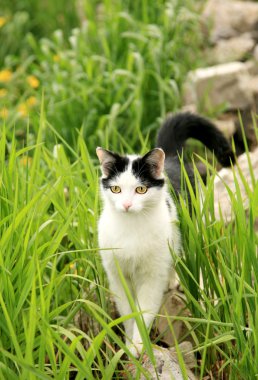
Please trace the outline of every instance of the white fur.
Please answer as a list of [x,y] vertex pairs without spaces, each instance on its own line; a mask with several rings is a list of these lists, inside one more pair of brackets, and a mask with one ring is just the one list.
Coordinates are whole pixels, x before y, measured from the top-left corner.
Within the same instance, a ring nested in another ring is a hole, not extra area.
[[[163,295],[173,274],[172,259],[170,249],[172,248],[174,252],[179,253],[181,244],[176,209],[171,199],[169,208],[165,201],[169,198],[166,185],[162,188],[149,188],[145,194],[137,194],[134,189],[142,184],[133,176],[130,164],[128,170],[117,177],[112,185],[121,186],[121,193],[116,194],[107,189],[102,189],[102,197],[105,204],[99,222],[99,244],[103,265],[107,274],[111,291],[115,294],[118,310],[121,315],[126,315],[132,312],[123,288],[120,282],[115,259],[121,269],[136,303],[143,312],[143,316],[147,327],[150,326],[161,305]],[[127,344],[136,356],[141,344],[141,337],[135,321],[131,319],[125,323],[125,330],[127,338]],[[124,202],[129,202],[133,205],[126,211],[123,205]],[[131,160],[136,157],[129,156]]]

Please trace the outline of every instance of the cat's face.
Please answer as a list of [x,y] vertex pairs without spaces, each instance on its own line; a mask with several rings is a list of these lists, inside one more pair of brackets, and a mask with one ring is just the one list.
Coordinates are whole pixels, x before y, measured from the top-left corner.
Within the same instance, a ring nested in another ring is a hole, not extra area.
[[138,213],[144,210],[146,211],[156,205],[160,198],[161,192],[164,186],[164,161],[165,155],[162,149],[157,148],[152,150],[142,157],[138,156],[121,156],[117,154],[101,148],[97,148],[96,152],[100,161],[103,175],[101,181],[103,193],[104,201],[109,203],[113,208],[122,213]]

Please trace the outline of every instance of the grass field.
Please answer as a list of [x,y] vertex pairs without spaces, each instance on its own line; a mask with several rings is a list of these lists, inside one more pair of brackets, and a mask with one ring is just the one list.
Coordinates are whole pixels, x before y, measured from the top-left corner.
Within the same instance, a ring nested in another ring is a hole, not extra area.
[[[158,1],[151,7],[152,2],[144,0],[138,8],[129,1],[106,1],[100,7],[95,0],[84,4],[82,26],[69,32],[76,22],[76,15],[66,19],[66,25],[48,24],[49,31],[43,28],[39,16],[43,10],[34,8],[36,24],[32,25],[25,4],[19,11],[5,5],[0,32],[13,49],[9,56],[1,45],[0,98],[1,120],[0,145],[0,379],[110,379],[131,378],[126,366],[128,360],[123,354],[128,352],[122,340],[122,318],[111,319],[110,295],[98,252],[97,235],[97,223],[100,207],[98,192],[98,167],[94,152],[97,144],[123,152],[144,152],[151,146],[160,121],[168,111],[176,110],[180,105],[180,89],[186,71],[198,62],[201,39],[193,1]],[[258,237],[254,230],[254,222],[258,217],[258,184],[254,179],[250,187],[242,176],[248,196],[248,213],[244,208],[240,192],[233,193],[228,189],[233,207],[234,220],[227,224],[223,219],[215,220],[213,210],[213,189],[214,173],[212,169],[204,193],[205,199],[202,209],[198,199],[192,194],[193,207],[192,216],[182,201],[179,206],[185,255],[178,260],[176,269],[186,296],[186,305],[191,312],[191,317],[166,316],[173,331],[173,319],[181,319],[188,328],[198,360],[196,372],[202,378],[254,380],[258,375],[258,270],[257,251]],[[138,312],[132,313],[138,321],[146,349],[151,356],[152,346]],[[13,26],[27,30],[21,43],[17,45],[17,35],[9,33]],[[143,370],[139,362],[131,357],[138,369],[137,379]],[[78,317],[87,316],[86,324],[82,330]],[[53,31],[63,26],[65,33]]]
[[[107,0],[100,6],[97,1],[84,2],[82,27],[73,28],[68,39],[60,29],[55,31],[47,38],[40,38],[31,33],[33,26],[26,11],[7,14],[0,29],[1,37],[9,43],[8,52],[17,43],[17,39],[25,34],[19,46],[18,53],[15,49],[12,54],[6,55],[5,45],[0,47],[0,59],[3,63],[3,69],[0,73],[0,82],[3,90],[0,95],[0,114],[5,118],[8,132],[16,128],[16,136],[22,144],[26,138],[26,128],[29,114],[31,131],[38,132],[38,116],[42,93],[44,93],[46,115],[48,120],[70,145],[75,146],[79,129],[86,140],[89,151],[94,154],[96,145],[110,145],[114,149],[138,150],[139,145],[140,131],[152,140],[160,122],[167,112],[175,111],[181,103],[180,88],[186,72],[197,65],[200,54],[201,38],[199,27],[199,16],[193,12],[193,1],[159,1],[155,3],[145,0],[141,2],[141,7],[132,6],[132,1],[114,1]],[[48,146],[55,144],[51,134],[45,133],[45,141]],[[36,24],[45,26],[41,19],[42,11],[35,15]],[[46,2],[50,8],[52,2]],[[26,35],[24,28],[28,31]]]

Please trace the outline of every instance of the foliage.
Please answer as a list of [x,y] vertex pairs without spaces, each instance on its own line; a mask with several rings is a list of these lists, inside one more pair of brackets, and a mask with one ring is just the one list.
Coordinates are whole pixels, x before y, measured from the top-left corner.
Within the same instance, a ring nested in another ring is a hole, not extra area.
[[[61,145],[56,146],[52,153],[43,143],[45,130],[53,127],[46,121],[42,109],[37,143],[19,150],[14,139],[11,144],[10,155],[7,162],[5,156],[7,141],[4,129],[1,136],[0,149],[0,198],[1,202],[0,217],[1,284],[0,299],[0,328],[1,332],[0,349],[0,378],[16,379],[52,378],[61,379],[72,377],[78,379],[119,378],[121,370],[127,371],[126,360],[122,355],[127,351],[122,340],[121,328],[122,318],[111,320],[107,284],[97,251],[96,228],[98,213],[98,178],[94,161],[90,157],[82,136],[78,136],[76,149],[69,148],[73,159],[69,159]],[[177,260],[176,268],[187,299],[186,306],[192,311],[192,317],[162,316],[170,321],[180,319],[188,326],[190,335],[201,358],[198,369],[202,376],[214,370],[215,363],[220,368],[216,378],[243,379],[254,379],[258,372],[257,353],[258,348],[257,323],[258,308],[257,287],[257,249],[258,237],[254,230],[254,221],[258,218],[257,195],[257,181],[248,186],[243,176],[249,199],[247,218],[236,179],[236,195],[228,188],[235,219],[228,224],[222,219],[215,222],[213,212],[213,187],[214,175],[210,175],[204,194],[203,207],[192,193],[193,210],[191,215],[183,201],[179,206],[185,254]],[[132,315],[137,318],[147,349],[151,352],[151,346],[141,318],[135,309]],[[78,323],[78,311],[87,317],[89,322],[83,330]],[[143,371],[138,361],[135,361],[139,374]],[[126,378],[130,379],[130,374],[126,372]]]
[[[252,180],[249,184],[238,166],[233,168],[235,183],[235,192],[225,184],[232,207],[232,221],[230,222],[223,218],[223,209],[219,220],[215,220],[213,193],[215,174],[214,169],[208,181],[207,186],[202,188],[204,196],[204,203],[200,202],[200,194],[191,197],[194,204],[193,212],[190,216],[185,204],[181,201],[180,208],[185,256],[178,260],[177,271],[193,317],[192,334],[197,350],[201,352],[200,371],[200,378],[204,377],[205,373],[214,371],[215,378],[244,379],[254,379],[258,372],[257,340],[258,336],[256,327],[258,311],[258,263],[257,258],[258,236],[254,226],[258,219],[258,183],[255,178],[251,162],[249,162],[250,176]],[[245,196],[240,190],[240,182],[244,187],[248,197],[247,207]],[[196,169],[196,177],[199,181],[199,174]]]
[[[200,6],[191,0],[158,1],[142,0],[138,6],[128,0],[80,2],[80,26],[76,21],[75,2],[38,2],[30,0],[3,1],[0,17],[0,37],[5,43],[0,45],[0,269],[0,379],[106,379],[131,378],[124,353],[129,354],[123,342],[122,318],[111,319],[111,307],[106,279],[97,250],[97,223],[99,211],[98,174],[93,154],[96,144],[122,151],[144,151],[151,145],[160,119],[180,105],[180,87],[186,71],[198,62],[198,48],[201,44],[196,6]],[[258,192],[257,181],[247,184],[244,176],[240,175],[248,196],[247,212],[235,177],[236,193],[228,190],[233,209],[233,221],[228,223],[222,218],[215,221],[213,209],[213,192],[214,172],[211,167],[207,187],[203,188],[204,203],[192,194],[193,208],[190,213],[182,199],[179,208],[185,255],[177,259],[176,269],[186,296],[186,305],[191,311],[192,317],[164,315],[173,334],[173,320],[179,319],[184,322],[194,343],[194,350],[200,359],[196,370],[201,378],[208,375],[220,378],[253,380],[258,374],[257,234],[253,229],[258,217]],[[133,307],[132,316],[136,318],[148,353],[152,357],[152,346],[139,312]],[[144,372],[139,361],[132,358],[137,368],[137,379]],[[86,317],[87,323],[83,329],[78,320],[80,316]],[[54,19],[57,9],[66,16]]]
[[[3,89],[10,95],[0,99],[0,108],[5,109],[6,122],[9,131],[16,124],[17,134],[24,140],[28,116],[30,114],[29,122],[33,131],[38,130],[35,115],[38,111],[41,93],[44,93],[47,118],[59,133],[72,145],[76,144],[78,130],[81,130],[91,153],[97,145],[111,145],[114,150],[122,147],[120,141],[130,141],[130,148],[137,151],[139,131],[154,137],[160,120],[166,113],[177,109],[180,104],[180,89],[185,73],[196,64],[201,39],[199,31],[199,20],[192,1],[159,1],[155,3],[144,0],[139,7],[133,6],[132,2],[119,0],[100,3],[96,1],[82,3],[85,7],[81,11],[81,26],[73,29],[68,37],[60,30],[56,30],[51,37],[40,39],[29,32],[23,42],[27,46],[22,61],[14,55],[8,55],[3,51],[4,62],[3,69],[12,71],[12,78],[0,83]],[[7,20],[0,30],[3,35],[7,34],[13,23],[17,29],[19,24],[15,19],[17,12],[12,18]],[[38,80],[38,87],[32,87],[27,82],[25,78],[32,75]],[[30,96],[36,96],[37,105],[30,107],[27,103]],[[14,33],[14,44],[18,42]]]

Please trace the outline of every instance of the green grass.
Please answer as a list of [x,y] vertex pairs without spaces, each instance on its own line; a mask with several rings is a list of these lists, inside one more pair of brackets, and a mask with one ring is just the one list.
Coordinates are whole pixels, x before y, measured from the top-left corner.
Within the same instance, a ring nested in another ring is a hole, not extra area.
[[[114,356],[114,343],[128,352],[119,336],[114,333],[112,327],[122,323],[121,317],[113,322],[109,315],[108,292],[97,249],[96,228],[98,216],[98,179],[96,170],[89,156],[84,140],[79,135],[78,144],[71,163],[65,154],[63,146],[59,146],[54,155],[43,144],[42,137],[47,126],[42,112],[39,132],[36,145],[16,151],[15,138],[11,146],[11,153],[6,161],[5,153],[7,141],[4,129],[1,135],[1,164],[0,199],[1,203],[0,220],[1,281],[0,302],[0,328],[1,332],[0,349],[0,378],[17,379],[51,378],[58,379],[69,378],[69,372],[74,373],[77,379],[112,378],[117,362],[124,351],[120,351]],[[98,334],[94,334],[91,330],[84,332],[74,322],[79,310],[100,326]]]
[[[184,1],[143,0],[137,8],[130,0],[82,2],[81,17],[76,29],[72,29],[77,18],[71,0],[69,14],[62,18],[55,18],[50,15],[68,11],[60,6],[64,3],[44,2],[47,11],[42,12],[40,1],[4,2],[1,12],[0,36],[5,43],[0,46],[0,209],[0,379],[106,379],[131,378],[124,353],[129,354],[123,342],[122,321],[127,317],[115,318],[107,283],[98,252],[97,223],[100,207],[98,192],[98,164],[95,158],[95,148],[100,145],[121,152],[145,152],[152,146],[157,129],[167,112],[177,110],[181,103],[180,91],[186,72],[196,67],[200,61],[202,43],[198,11],[204,2]],[[258,376],[258,316],[257,299],[258,275],[257,252],[258,238],[253,226],[258,217],[258,185],[250,164],[250,171],[253,178],[252,184],[248,185],[240,171],[240,176],[248,195],[248,204],[246,213],[236,177],[236,193],[229,192],[234,218],[230,223],[214,218],[213,195],[214,170],[210,170],[207,187],[203,189],[205,201],[202,208],[198,199],[192,194],[193,209],[191,214],[182,200],[179,207],[184,248],[184,254],[177,262],[176,269],[186,296],[186,306],[192,312],[190,317],[164,315],[173,336],[173,321],[179,319],[187,326],[198,358],[197,372],[201,378],[213,373],[214,378],[253,380]],[[132,303],[133,315],[137,320],[148,354],[152,357],[152,346],[140,314]],[[131,358],[135,363],[138,377],[145,372],[138,361]]]
[[[43,139],[45,130],[49,127],[42,110],[36,145],[17,150],[15,138],[11,143],[10,156],[5,157],[7,141],[4,128],[1,134],[0,151],[0,237],[1,264],[0,303],[0,377],[11,379],[34,379],[41,378],[72,379],[118,379],[127,362],[123,355],[127,350],[122,340],[121,325],[123,318],[112,319],[107,284],[97,249],[97,222],[99,210],[97,165],[95,158],[89,156],[86,144],[79,134],[76,146],[71,152],[73,159],[69,158],[61,144],[53,154],[45,145]],[[257,278],[258,274],[257,253],[258,238],[253,225],[258,216],[258,185],[256,180],[251,187],[246,185],[249,197],[248,218],[246,215],[240,193],[233,194],[229,191],[235,219],[227,225],[223,219],[215,221],[213,213],[213,174],[204,190],[205,200],[202,209],[199,201],[192,196],[193,206],[192,217],[182,201],[180,208],[181,224],[185,252],[182,258],[177,260],[177,271],[187,299],[187,306],[191,311],[192,317],[162,316],[170,320],[169,327],[174,319],[180,319],[187,325],[194,343],[194,351],[199,353],[198,371],[202,377],[214,369],[216,363],[219,368],[218,378],[241,379],[254,379],[258,372],[258,348],[257,321],[258,315]],[[146,349],[151,353],[151,346],[140,316],[135,310],[133,314],[137,319],[144,338]],[[76,322],[79,311],[88,318],[84,330]],[[143,371],[139,363],[135,361],[139,374]]]
[[[219,369],[218,378],[243,379],[254,379],[258,373],[257,338],[258,338],[256,325],[257,321],[258,303],[257,293],[258,287],[258,263],[257,259],[258,236],[254,229],[254,224],[258,217],[258,183],[256,179],[250,162],[250,174],[254,181],[248,184],[239,167],[234,167],[236,192],[235,193],[229,188],[227,189],[232,207],[232,221],[228,224],[223,218],[223,209],[220,220],[216,220],[214,216],[213,181],[214,175],[209,179],[207,186],[204,190],[205,200],[202,208],[200,202],[195,200],[194,214],[190,217],[188,211],[182,202],[181,209],[182,230],[184,238],[185,254],[183,258],[179,260],[177,268],[181,284],[185,292],[192,315],[196,318],[193,334],[196,344],[196,349],[200,351],[202,357],[200,368],[201,378],[216,363]],[[248,205],[245,210],[243,197],[239,188],[240,181],[244,184],[248,197]],[[237,180],[236,173],[240,174],[241,181]]]
[[[4,50],[1,68],[10,70],[13,74],[9,80],[0,84],[7,91],[8,95],[0,99],[0,111],[5,107],[8,112],[6,119],[8,135],[12,135],[14,124],[16,129],[16,135],[21,141],[21,145],[26,139],[26,128],[29,115],[30,130],[37,133],[38,125],[37,121],[40,105],[41,94],[44,93],[48,121],[52,124],[62,137],[74,147],[77,139],[77,131],[80,130],[87,143],[88,150],[93,154],[96,145],[109,145],[115,150],[126,146],[132,150],[138,150],[140,131],[154,139],[160,121],[167,113],[178,109],[181,103],[181,86],[187,71],[197,66],[199,60],[202,41],[198,12],[203,2],[197,3],[192,0],[160,1],[143,0],[140,7],[133,5],[130,0],[107,1],[101,3],[94,1],[82,2],[83,6],[81,13],[83,19],[77,28],[71,29],[68,37],[59,29],[39,39],[39,35],[32,34],[27,24],[36,10],[32,8],[30,17],[24,21],[18,12],[6,17],[6,22],[0,29],[0,36],[13,47],[18,41],[17,34],[26,36],[20,45],[24,45],[23,53],[15,52],[9,55]],[[26,79],[31,74],[39,80],[36,87],[31,86]],[[50,136],[46,135],[48,145],[55,143]],[[22,29],[11,33],[12,27]],[[42,13],[38,10],[37,16],[39,20]],[[35,97],[32,106],[29,99]],[[46,13],[51,21],[51,12]],[[18,16],[23,20],[17,21]]]

